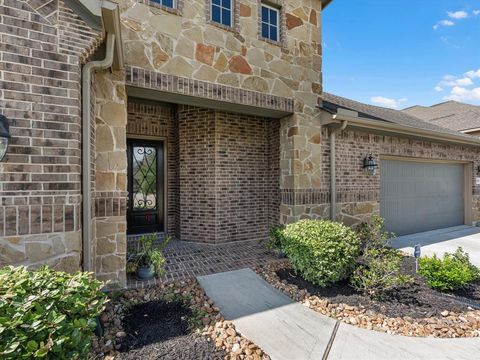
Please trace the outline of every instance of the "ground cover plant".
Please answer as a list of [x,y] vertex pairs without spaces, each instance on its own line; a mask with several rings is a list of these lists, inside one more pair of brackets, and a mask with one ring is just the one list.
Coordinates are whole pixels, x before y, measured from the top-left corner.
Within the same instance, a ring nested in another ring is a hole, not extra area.
[[103,311],[106,299],[105,295],[100,291],[103,285],[89,274],[80,272],[73,275],[62,272],[58,272],[45,266],[36,271],[28,271],[23,267],[7,267],[0,270],[0,359],[82,359],[86,357],[90,348],[90,341],[96,326],[96,317]]
[[462,248],[458,248],[455,253],[445,253],[443,260],[435,255],[432,257],[424,257],[420,259],[420,267],[419,272],[426,280],[430,287],[442,291],[451,291],[460,289],[467,284],[480,279],[480,270],[470,262],[468,254],[463,251]]

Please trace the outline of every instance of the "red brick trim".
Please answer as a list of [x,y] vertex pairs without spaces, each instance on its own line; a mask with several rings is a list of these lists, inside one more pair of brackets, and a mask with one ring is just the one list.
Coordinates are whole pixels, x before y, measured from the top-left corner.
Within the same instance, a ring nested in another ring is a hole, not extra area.
[[[281,189],[281,203],[287,205],[313,205],[330,203],[330,190],[314,189]],[[373,201],[379,201],[380,195],[380,189],[374,188],[355,188],[338,188],[336,197],[338,203]]]
[[122,216],[126,216],[127,200],[127,192],[95,192],[93,195],[93,209],[94,217]]
[[294,112],[294,100],[289,98],[285,98],[263,93],[201,81],[153,71],[135,67],[127,67],[126,72],[126,85],[191,96],[203,98],[249,106],[265,108],[292,113]]

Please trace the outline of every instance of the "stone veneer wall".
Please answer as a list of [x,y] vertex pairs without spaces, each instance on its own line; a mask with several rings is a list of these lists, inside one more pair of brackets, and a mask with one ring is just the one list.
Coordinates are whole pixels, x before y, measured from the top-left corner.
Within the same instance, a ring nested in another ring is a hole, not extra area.
[[0,165],[0,266],[7,264],[24,264],[33,268],[45,263],[68,272],[80,269],[81,232],[80,206],[81,202],[80,181],[81,124],[80,113],[80,78],[81,64],[98,45],[102,35],[93,31],[61,1],[5,0],[0,3],[0,31],[2,42],[0,53],[0,76],[1,82],[0,111],[10,119],[12,137],[6,158]]
[[[380,172],[373,176],[366,175],[362,169],[363,160],[366,155],[371,153],[381,166],[380,156],[385,155],[422,158],[437,160],[470,161],[474,170],[480,163],[479,158],[480,152],[478,148],[455,145],[450,145],[399,137],[385,136],[356,131],[347,131],[337,134],[336,154],[337,170],[337,219],[349,225],[356,225],[371,218],[371,214],[379,214],[380,180]],[[322,170],[323,176],[322,183],[326,185],[317,191],[307,191],[294,195],[286,191],[281,192],[285,202],[296,204],[294,213],[290,209],[282,207],[282,215],[285,221],[293,221],[305,215],[312,218],[330,218],[330,193],[329,189],[330,173],[329,129],[322,129]],[[474,221],[480,220],[480,188],[472,178],[473,217]]]
[[278,222],[279,204],[278,187],[279,171],[279,121],[229,113],[188,106],[180,106],[178,112],[179,134],[179,157],[180,171],[179,175],[180,193],[180,240],[220,243],[249,240],[260,240],[268,238],[268,225]]
[[125,285],[126,281],[127,225],[126,219],[127,189],[126,129],[127,125],[127,98],[125,88],[125,73],[121,71],[112,72],[104,71],[96,74],[93,81],[94,87],[94,123],[92,127],[93,148],[92,157],[92,215],[92,238],[94,270],[99,279]]
[[[211,23],[207,17],[207,0],[184,1],[180,16],[151,5],[145,0],[122,0],[121,5],[123,33],[125,41],[125,59],[128,66],[127,83],[133,86],[205,98],[217,98],[221,101],[245,104],[260,107],[280,100],[286,105],[282,108],[294,114],[281,121],[280,136],[280,187],[285,190],[295,192],[320,189],[322,185],[321,152],[317,103],[322,90],[321,61],[321,1],[304,0],[292,1],[275,0],[269,2],[282,7],[282,41],[277,45],[259,38],[258,28],[260,0],[236,0],[238,19],[234,28],[228,30]],[[296,211],[289,202],[284,204],[288,211]]]

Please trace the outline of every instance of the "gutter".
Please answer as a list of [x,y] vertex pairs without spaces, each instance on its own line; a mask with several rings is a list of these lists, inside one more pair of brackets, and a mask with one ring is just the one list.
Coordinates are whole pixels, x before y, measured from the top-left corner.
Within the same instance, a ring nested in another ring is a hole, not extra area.
[[342,109],[338,109],[338,113],[334,114],[323,115],[321,120],[322,125],[339,124],[343,121],[348,121],[349,125],[348,126],[362,129],[366,129],[386,134],[404,135],[405,136],[431,140],[438,142],[458,144],[472,146],[480,146],[480,138],[465,135],[441,132],[433,130],[422,129],[410,126],[384,121],[373,120],[356,116],[355,112]]
[[343,120],[340,127],[333,129],[330,135],[330,174],[331,172],[330,179],[330,195],[331,199],[330,204],[330,217],[332,221],[336,221],[336,158],[335,160],[336,154],[336,133],[345,130],[348,124],[348,120]]
[[91,200],[91,146],[91,80],[93,71],[105,70],[111,67],[114,61],[115,45],[115,35],[111,33],[107,33],[106,50],[105,59],[98,61],[92,61],[83,66],[82,75],[82,141],[83,145],[82,150],[82,225],[83,261],[83,270],[91,272],[93,268],[92,264],[91,233],[91,221],[92,217]]

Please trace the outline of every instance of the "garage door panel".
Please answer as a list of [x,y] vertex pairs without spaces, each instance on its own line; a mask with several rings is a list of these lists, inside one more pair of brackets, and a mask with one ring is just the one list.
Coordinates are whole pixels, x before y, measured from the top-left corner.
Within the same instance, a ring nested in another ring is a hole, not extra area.
[[448,164],[390,160],[381,160],[381,192],[380,211],[385,220],[387,230],[401,235],[464,224],[464,168],[462,164]]

